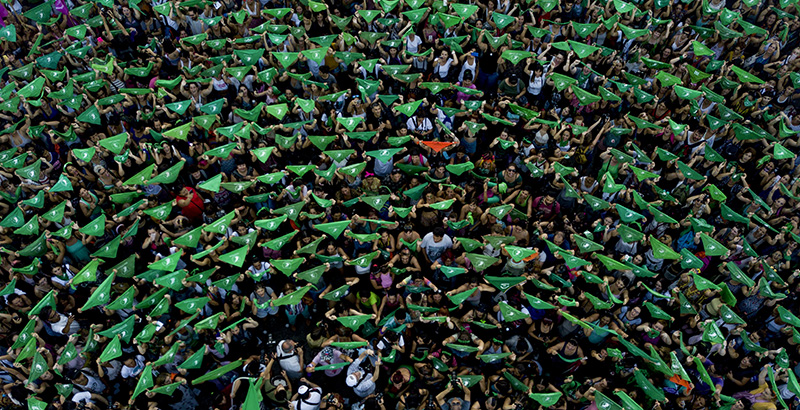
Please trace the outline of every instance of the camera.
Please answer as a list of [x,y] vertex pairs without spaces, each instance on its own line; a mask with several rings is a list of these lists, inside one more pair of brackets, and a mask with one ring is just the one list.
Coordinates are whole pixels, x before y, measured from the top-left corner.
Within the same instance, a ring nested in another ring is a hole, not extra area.
[[426,410],[434,410],[438,408],[438,406],[434,399],[434,397],[431,393],[428,398],[428,402],[426,408]]
[[516,410],[520,410],[524,408],[524,402],[525,396],[521,394],[517,394],[515,398],[514,405],[514,409]]
[[450,375],[450,382],[453,388],[458,387],[461,385],[461,381],[455,371],[452,371]]
[[265,352],[274,352],[276,351],[278,342],[274,340],[272,333],[273,332],[268,332],[267,335],[267,340],[265,344]]

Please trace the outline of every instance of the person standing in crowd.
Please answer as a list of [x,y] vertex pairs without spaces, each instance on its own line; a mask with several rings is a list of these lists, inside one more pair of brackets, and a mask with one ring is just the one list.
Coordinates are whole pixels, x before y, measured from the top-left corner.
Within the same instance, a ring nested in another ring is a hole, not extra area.
[[581,1],[511,0],[338,2],[330,1],[63,1],[0,3],[0,239],[0,409],[54,409],[531,410],[550,409],[763,410],[800,408],[800,159],[800,7],[791,0]]

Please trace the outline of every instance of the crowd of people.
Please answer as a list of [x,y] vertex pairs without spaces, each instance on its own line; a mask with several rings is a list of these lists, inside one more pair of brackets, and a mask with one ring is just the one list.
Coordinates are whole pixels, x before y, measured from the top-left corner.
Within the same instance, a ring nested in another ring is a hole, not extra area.
[[800,138],[800,21],[795,0],[466,0],[342,0],[96,0],[8,0],[0,4],[0,42],[4,64],[0,72],[0,409],[486,410],[795,409],[800,408],[798,292],[800,288]]

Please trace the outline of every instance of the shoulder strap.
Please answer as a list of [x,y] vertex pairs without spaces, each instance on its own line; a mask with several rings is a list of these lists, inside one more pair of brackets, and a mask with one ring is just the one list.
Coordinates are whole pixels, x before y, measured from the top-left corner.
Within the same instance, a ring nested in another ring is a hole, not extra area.
[[265,391],[265,394],[270,394],[276,390],[277,388],[277,387],[274,382],[275,379],[276,381],[277,376],[276,376],[271,379],[270,378],[270,383],[273,387],[270,389]]
[[[310,402],[306,401],[302,398],[301,397],[298,401],[298,409],[295,410],[299,410],[300,405],[301,403],[305,403],[312,406],[316,406],[320,404],[321,402],[321,391],[317,391],[320,395],[320,401],[315,403]],[[317,388],[311,388],[309,391],[309,395],[310,397],[310,393],[317,390]]]
[[366,377],[367,375],[367,373],[362,369],[360,378],[356,384],[357,387]]

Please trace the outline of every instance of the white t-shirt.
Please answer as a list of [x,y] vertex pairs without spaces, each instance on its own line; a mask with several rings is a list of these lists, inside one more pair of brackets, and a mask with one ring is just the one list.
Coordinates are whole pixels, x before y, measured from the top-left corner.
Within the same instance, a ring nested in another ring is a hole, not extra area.
[[129,367],[126,365],[122,367],[121,372],[121,376],[124,378],[129,378],[138,376],[142,372],[144,368],[144,356],[138,355],[134,358],[135,362],[134,367]]
[[[254,290],[250,295],[250,300],[256,303],[261,304],[265,304],[271,300],[271,295],[275,293],[273,289],[269,287],[265,287],[265,295],[260,298]],[[280,307],[278,306],[267,306],[264,308],[257,307],[256,316],[258,318],[264,318],[268,315],[276,315]]]
[[294,354],[284,352],[282,346],[284,341],[278,342],[277,350],[279,363],[282,369],[293,372],[299,372],[303,369],[301,369],[299,357],[295,350]]
[[494,248],[491,244],[487,244],[484,246],[483,255],[497,258],[501,254],[501,250],[498,248]]
[[539,77],[536,77],[535,74],[531,73],[530,78],[529,85],[527,90],[530,94],[535,95],[539,95],[545,83],[545,79],[543,75]]
[[104,367],[104,372],[107,379],[112,381],[116,379],[120,376],[123,365],[119,360],[112,360],[106,363],[112,366],[110,367]]
[[[382,337],[381,339],[376,346],[378,350],[382,350],[385,348],[389,347],[384,343],[384,339]],[[400,335],[398,340],[396,343],[398,347],[402,348],[405,346],[404,341],[404,339],[402,335]]]
[[412,41],[411,36],[408,36],[405,43],[407,51],[411,53],[419,53],[419,45],[423,43],[420,37],[415,35],[413,40]]
[[309,392],[309,397],[306,399],[299,399],[292,402],[293,408],[296,410],[318,410],[322,399],[322,391],[318,388],[312,388]]
[[469,62],[469,57],[463,63],[458,79],[460,83],[464,81],[464,73],[468,71],[471,73],[471,78],[475,82],[476,78],[477,59],[474,59],[471,65]]
[[382,177],[383,176],[389,175],[393,167],[393,158],[390,157],[386,162],[382,161],[376,158],[374,164],[374,168],[373,170],[375,174]]
[[86,402],[90,402],[94,403],[91,400],[91,392],[77,392],[72,396],[71,401],[75,403],[79,403],[83,401]]
[[416,117],[409,117],[406,123],[407,128],[411,132],[426,132],[432,130],[433,126],[429,118],[425,118],[421,121],[416,120]]
[[227,90],[229,86],[228,85],[224,80],[215,78],[212,78],[212,82],[214,90],[219,91],[223,91]]
[[355,273],[358,275],[366,275],[370,273],[371,271],[371,267],[372,266],[368,265],[365,267],[360,267],[362,266],[355,265]]
[[[26,295],[26,292],[23,291],[15,288],[13,293],[20,296]],[[7,300],[9,295],[11,294],[2,296],[2,297],[7,305],[8,301]]]
[[445,234],[439,242],[435,242],[433,236],[434,236],[432,231],[424,236],[422,241],[420,245],[426,252],[431,261],[435,261],[439,259],[444,251],[453,247],[453,243],[452,239],[449,236]]
[[434,73],[438,75],[440,79],[445,79],[449,73],[450,68],[453,63],[453,58],[448,58],[444,65],[440,65],[438,62],[435,62],[434,67]]
[[74,277],[74,275],[70,268],[68,264],[62,265],[64,277],[67,279],[62,279],[57,276],[52,276],[51,279],[52,282],[60,285],[66,287],[68,286],[68,281]]
[[361,372],[361,377],[357,384],[352,387],[355,394],[361,398],[365,398],[374,392],[376,388],[375,382],[372,379],[373,373],[366,373],[360,366],[364,359],[357,359],[348,367],[347,374],[348,376],[357,372]]
[[81,386],[83,389],[97,394],[101,394],[106,387],[100,380],[89,375],[84,372],[84,376],[88,379],[85,385]]
[[80,326],[77,322],[73,321],[67,329],[68,317],[60,313],[55,312],[59,315],[59,321],[55,323],[50,324],[53,331],[60,334],[68,336],[74,334],[80,330]]
[[534,137],[534,141],[539,145],[545,145],[548,143],[550,136],[548,132],[545,132],[541,130],[538,130]]
[[186,17],[186,22],[190,29],[190,30],[194,36],[195,35],[200,34],[204,32],[204,22],[198,18],[197,19],[193,19],[188,17]]
[[259,280],[262,278],[269,279],[267,272],[269,268],[269,264],[262,262],[262,267],[259,269],[254,266],[248,267],[248,275],[255,280]]

